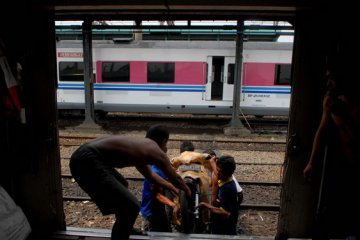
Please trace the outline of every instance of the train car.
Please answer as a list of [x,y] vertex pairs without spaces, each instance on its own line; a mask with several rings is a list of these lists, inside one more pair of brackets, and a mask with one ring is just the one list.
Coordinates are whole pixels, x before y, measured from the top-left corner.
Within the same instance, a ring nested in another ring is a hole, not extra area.
[[[231,114],[233,102],[235,59],[235,42],[231,41],[137,41],[126,43],[115,43],[109,40],[102,40],[93,42],[94,109],[100,112],[139,112],[174,113],[207,114]],[[244,42],[240,103],[240,108],[243,114],[260,116],[269,115],[288,115],[291,90],[290,85],[290,74],[292,54],[292,43],[266,42]],[[58,109],[63,111],[84,109],[84,84],[83,80],[84,72],[82,42],[78,40],[62,40],[57,43],[58,85],[57,93]]]

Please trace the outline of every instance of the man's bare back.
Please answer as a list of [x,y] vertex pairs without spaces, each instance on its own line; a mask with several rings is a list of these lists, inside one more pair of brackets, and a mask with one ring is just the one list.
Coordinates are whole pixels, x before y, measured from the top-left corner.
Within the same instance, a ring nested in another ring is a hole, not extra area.
[[163,165],[164,161],[169,161],[166,155],[155,142],[150,139],[146,138],[132,138],[120,136],[109,136],[96,139],[88,143],[91,146],[95,148],[103,155],[104,159],[112,163],[114,167],[121,168],[131,166],[155,164],[159,164]]

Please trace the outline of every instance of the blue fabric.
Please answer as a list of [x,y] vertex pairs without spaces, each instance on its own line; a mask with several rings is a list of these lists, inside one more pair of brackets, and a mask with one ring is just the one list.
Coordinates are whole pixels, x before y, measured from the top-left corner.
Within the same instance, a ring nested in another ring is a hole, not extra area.
[[[152,188],[153,182],[148,179],[144,178],[142,197],[140,212],[141,211],[142,216],[147,217],[148,217],[152,216],[157,209],[161,209],[160,210],[164,209],[164,205],[158,201],[157,201],[155,197],[156,197]],[[156,173],[161,177],[167,180],[168,179],[166,175],[160,169],[153,165],[152,167],[151,165],[151,170]]]

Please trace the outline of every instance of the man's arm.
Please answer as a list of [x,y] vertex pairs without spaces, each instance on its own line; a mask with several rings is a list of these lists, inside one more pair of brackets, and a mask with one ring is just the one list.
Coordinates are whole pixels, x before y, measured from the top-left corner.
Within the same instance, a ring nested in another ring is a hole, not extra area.
[[172,166],[176,169],[181,165],[187,165],[193,163],[199,163],[204,165],[204,163],[208,161],[210,159],[210,155],[206,153],[201,153],[190,151],[186,151],[182,153],[178,157],[174,157],[171,161]]
[[211,170],[211,201],[212,205],[216,205],[217,198],[218,180],[218,174],[216,166],[216,157],[214,156],[213,155],[209,161],[209,163]]
[[168,198],[162,194],[158,192],[156,195],[156,199],[160,202],[172,208],[173,209],[172,214],[172,223],[177,224],[175,225],[180,225],[181,223],[178,218],[177,216],[180,209],[180,206],[179,201],[177,196],[174,197],[173,201],[172,201]]
[[200,202],[198,206],[196,207],[205,207],[213,213],[220,215],[226,218],[230,216],[230,213],[226,211],[226,210],[220,207],[220,208],[213,206],[211,204],[204,202]]
[[173,167],[170,162],[170,161],[165,153],[162,152],[161,154],[158,154],[158,158],[154,162],[154,164],[158,166],[173,184],[177,187],[183,190],[186,194],[186,195],[191,196],[191,191],[185,183],[183,179],[178,175]]
[[211,192],[211,201],[213,205],[216,205],[217,201],[217,197],[218,183],[218,177],[216,173],[214,171],[212,174],[212,180],[211,178],[212,183]]
[[175,203],[168,198],[164,195],[159,192],[157,192],[156,197],[157,200],[162,203],[172,208],[174,208],[176,205],[176,203]]
[[170,163],[168,164],[164,164],[163,169],[162,169],[165,174],[173,184],[177,187],[181,189],[185,192],[187,196],[191,196],[191,191],[184,181],[181,177],[181,176],[176,173],[174,168],[172,167]]
[[212,157],[208,160],[209,162],[209,164],[211,168],[211,171],[215,173],[217,175],[216,160],[216,156],[210,156]]
[[324,97],[323,106],[323,111],[321,121],[318,128],[313,141],[312,149],[310,157],[308,162],[303,172],[304,177],[307,181],[311,179],[311,175],[313,171],[313,166],[315,159],[319,157],[318,156],[320,151],[324,146],[325,140],[325,136],[328,129],[329,124],[331,116],[331,99],[328,95]]

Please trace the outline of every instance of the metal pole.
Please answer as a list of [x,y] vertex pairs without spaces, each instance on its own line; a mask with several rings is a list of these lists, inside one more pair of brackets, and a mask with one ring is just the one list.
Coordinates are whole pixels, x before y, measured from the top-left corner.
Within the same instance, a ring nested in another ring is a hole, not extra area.
[[240,110],[240,105],[241,85],[242,71],[243,53],[242,55],[243,47],[243,40],[244,24],[244,20],[239,21],[238,19],[237,24],[237,30],[236,45],[235,72],[234,76],[235,78],[234,84],[233,99],[233,107],[232,118],[230,124],[231,127],[242,128],[245,126],[242,123],[239,118]]
[[93,72],[92,63],[92,35],[91,31],[92,21],[88,20],[85,20],[82,25],[83,41],[83,49],[84,73],[85,107],[85,119],[83,124],[88,125],[96,125],[94,119],[94,97],[92,77]]
[[324,181],[326,172],[326,166],[328,155],[328,146],[326,146],[325,149],[324,157],[323,160],[322,169],[321,173],[322,172],[320,181],[319,192],[317,204],[316,213],[316,217],[319,218],[320,218],[320,214],[322,205],[324,185]]

